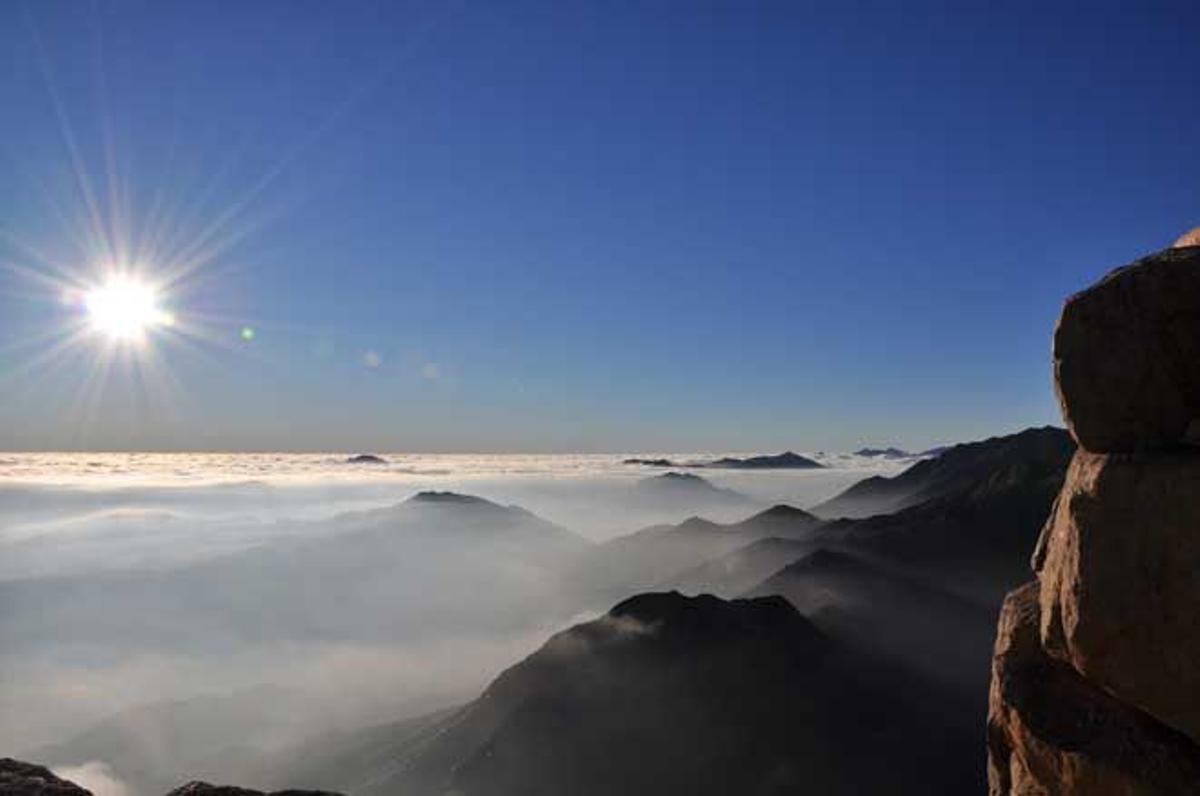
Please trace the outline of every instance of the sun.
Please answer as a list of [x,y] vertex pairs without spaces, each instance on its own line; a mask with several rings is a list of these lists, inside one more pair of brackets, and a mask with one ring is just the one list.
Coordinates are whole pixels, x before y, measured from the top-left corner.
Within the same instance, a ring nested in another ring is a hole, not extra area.
[[113,342],[139,342],[150,330],[174,324],[174,317],[161,306],[159,291],[149,284],[129,276],[113,276],[103,283],[87,291],[84,296],[84,303],[91,329]]

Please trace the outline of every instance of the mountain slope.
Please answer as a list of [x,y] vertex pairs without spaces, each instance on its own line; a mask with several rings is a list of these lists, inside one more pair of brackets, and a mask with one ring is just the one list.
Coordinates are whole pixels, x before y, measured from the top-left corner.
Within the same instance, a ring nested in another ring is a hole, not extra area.
[[800,539],[810,535],[819,524],[819,520],[811,514],[789,506],[780,505],[758,513],[740,522],[723,524],[694,517],[676,525],[653,526],[596,546],[580,559],[570,576],[585,604],[609,604],[631,593],[658,587],[680,573],[752,543],[770,537]]
[[727,599],[739,596],[791,563],[815,550],[811,542],[769,536],[665,579],[659,585],[688,594],[708,593]]
[[1053,427],[1028,429],[1016,434],[953,446],[933,458],[922,460],[895,477],[875,476],[859,482],[833,498],[813,508],[813,513],[826,518],[861,518],[874,515],[894,513],[921,503],[974,488],[982,481],[993,480],[999,483],[1019,480],[1042,471],[1065,469],[1064,462],[1075,446],[1065,430]]
[[975,464],[943,481],[939,494],[919,504],[889,515],[878,515],[859,520],[841,520],[823,525],[819,534],[822,545],[856,551],[919,570],[947,587],[996,608],[1005,593],[1028,576],[1028,552],[1038,535],[1064,477],[1074,446],[1064,431],[1049,428],[994,441],[993,455],[983,457],[989,466]]
[[78,643],[119,641],[128,649],[224,642],[254,644],[278,640],[400,640],[473,629],[496,633],[571,614],[561,600],[563,570],[592,547],[589,542],[518,507],[501,506],[479,498],[449,493],[422,493],[394,507],[338,516],[300,539],[286,540],[164,572],[139,572],[0,583],[0,604],[26,607],[0,613],[0,647],[54,643],[68,637]]
[[819,550],[795,561],[746,592],[746,596],[781,595],[829,635],[917,670],[980,700],[986,689],[993,610],[958,596],[926,580],[876,562],[841,552]]
[[824,466],[812,459],[802,456],[791,451],[778,454],[758,455],[744,458],[732,457],[724,457],[708,463],[704,466],[716,468],[739,469],[818,469]]
[[631,506],[644,511],[670,512],[674,517],[719,510],[744,510],[754,502],[750,498],[734,490],[718,487],[699,475],[674,471],[638,480],[633,486],[628,499]]
[[689,598],[673,593],[639,595],[616,606],[606,616],[557,634],[540,650],[499,676],[479,699],[442,724],[439,731],[406,751],[405,758],[362,794],[577,794],[701,794],[810,792],[824,794],[967,792],[980,788],[983,777],[974,734],[955,720],[962,711],[924,682],[885,667],[830,640],[780,598],[726,601],[709,596]]

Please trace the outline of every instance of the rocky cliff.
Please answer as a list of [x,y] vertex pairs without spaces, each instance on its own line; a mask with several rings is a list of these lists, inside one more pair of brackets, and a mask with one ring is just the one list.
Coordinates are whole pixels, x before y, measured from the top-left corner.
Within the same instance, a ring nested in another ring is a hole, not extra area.
[[1079,447],[1032,558],[1037,580],[1009,594],[1002,609],[993,660],[988,731],[990,793],[996,796],[1035,794],[1179,794],[1200,792],[1200,546],[1193,535],[1200,530],[1200,448],[1195,447],[1200,420],[1200,246],[1175,247],[1115,270],[1066,302],[1053,338],[1055,385],[1064,417]]

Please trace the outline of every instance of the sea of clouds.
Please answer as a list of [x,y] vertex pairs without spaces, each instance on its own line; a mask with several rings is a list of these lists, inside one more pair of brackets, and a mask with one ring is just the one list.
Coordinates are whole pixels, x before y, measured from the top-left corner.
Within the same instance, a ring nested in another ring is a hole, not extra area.
[[[329,533],[345,514],[393,506],[425,490],[456,491],[522,507],[595,542],[659,523],[680,521],[697,512],[690,504],[630,500],[638,483],[667,469],[622,463],[626,455],[441,455],[381,454],[385,463],[348,463],[351,454],[274,454],[0,453],[0,590],[20,596],[60,583],[82,595],[130,572],[168,572],[252,548]],[[508,635],[466,632],[385,644],[374,640],[313,638],[232,645],[224,643],[151,646],[123,641],[76,643],[68,629],[39,628],[37,643],[25,643],[24,631],[40,621],[36,599],[0,603],[0,629],[14,636],[0,654],[0,715],[23,719],[0,722],[0,753],[26,754],[68,738],[123,711],[168,700],[235,693],[267,683],[306,695],[288,721],[307,728],[319,717],[326,727],[353,727],[470,698],[499,671],[532,651],[560,626],[526,628]],[[744,504],[706,503],[703,515],[718,521],[735,521],[778,502],[810,508],[864,477],[901,472],[913,461],[818,453],[808,455],[826,465],[824,469],[757,471],[702,468],[686,470],[749,498]],[[77,760],[75,773],[113,796],[139,796],[101,760]],[[727,452],[636,454],[679,462],[706,462]],[[435,584],[469,597],[471,584]]]

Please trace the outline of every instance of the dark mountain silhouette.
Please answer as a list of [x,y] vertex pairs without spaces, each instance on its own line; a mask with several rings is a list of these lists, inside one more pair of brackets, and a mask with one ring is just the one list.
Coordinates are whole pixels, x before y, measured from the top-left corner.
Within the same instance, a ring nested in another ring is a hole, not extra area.
[[289,789],[267,793],[262,791],[227,785],[215,785],[201,781],[192,781],[169,792],[166,796],[342,796],[338,794],[324,791]]
[[1017,434],[953,446],[934,458],[922,460],[895,477],[874,476],[857,483],[835,497],[811,509],[818,516],[832,518],[856,518],[893,513],[918,504],[973,488],[983,479],[1013,482],[1038,469],[1057,471],[1073,449],[1074,444],[1065,430],[1053,427],[1026,430]]
[[664,458],[628,458],[623,460],[623,464],[657,467],[663,467],[667,468],[680,466],[668,459]]
[[745,507],[754,503],[750,498],[734,490],[718,487],[699,475],[670,471],[659,475],[639,480],[634,485],[629,500],[630,506],[646,511],[671,512],[677,517],[685,514]]
[[347,463],[356,464],[386,464],[386,459],[374,454],[358,454],[348,457],[346,460]]
[[787,506],[777,506],[735,523],[720,524],[695,516],[679,524],[653,526],[596,546],[580,559],[569,579],[576,587],[584,604],[607,604],[631,593],[657,587],[680,573],[764,538],[775,537],[798,539],[811,534],[820,521],[809,513]]
[[43,766],[8,758],[0,758],[0,796],[91,796],[91,792],[86,790],[67,780],[60,778]]
[[769,536],[670,577],[661,582],[661,587],[678,590],[686,594],[710,593],[727,599],[739,596],[799,558],[815,550],[813,542]]
[[832,637],[842,639],[861,649],[889,658],[955,687],[982,707],[987,681],[994,610],[950,592],[932,582],[887,565],[843,552],[822,549],[798,559],[765,581],[746,591],[746,596],[781,595]]
[[[721,526],[696,522],[687,529],[714,531],[742,527],[746,541],[725,534],[713,534],[722,545],[703,560],[665,575],[651,585],[667,585],[691,592],[711,590],[719,594],[738,594],[802,556],[822,548],[856,553],[857,560],[889,562],[892,570],[912,572],[949,591],[967,595],[982,605],[997,607],[1003,590],[1020,581],[1026,568],[1026,547],[1038,532],[1065,472],[1073,444],[1065,431],[1048,427],[959,446],[939,460],[918,462],[894,479],[869,479],[843,494],[867,494],[869,499],[916,503],[896,513],[851,520],[820,521],[810,513],[780,505],[736,525]],[[651,529],[609,544],[634,549],[647,540],[671,540],[683,548],[683,554],[658,562],[664,567],[701,554],[698,545],[683,545],[685,527]],[[761,571],[760,579],[746,583],[741,579]],[[771,536],[792,544],[761,542]],[[775,562],[775,569],[760,571]]]
[[1075,447],[1066,431],[1047,427],[955,447],[937,459],[920,461],[894,479],[885,479],[859,492],[856,501],[867,491],[867,500],[917,502],[895,513],[826,523],[817,535],[823,546],[855,551],[924,573],[952,591],[968,595],[988,606],[998,607],[1003,594],[1026,578],[1028,552],[1048,514]]
[[638,488],[650,492],[668,492],[686,495],[705,495],[713,493],[718,493],[737,497],[744,500],[746,498],[733,490],[718,488],[702,477],[694,474],[671,471],[659,475],[644,479],[638,482]]
[[[958,725],[963,710],[921,680],[833,642],[780,598],[730,601],[660,592],[629,598],[601,618],[556,634],[540,650],[500,675],[479,699],[459,711],[418,728],[401,728],[386,748],[386,762],[367,777],[360,770],[351,782],[327,784],[368,796],[399,793],[479,795],[813,793],[825,794],[973,792],[983,785],[976,729]],[[347,764],[328,760],[326,770],[348,770]]]
[[[92,792],[54,774],[43,766],[7,758],[0,758],[0,796],[93,796]],[[213,785],[205,782],[193,781],[171,790],[166,796],[342,796],[338,794],[324,791],[286,789],[270,793],[229,785]]]
[[873,458],[896,459],[908,458],[914,455],[906,451],[895,447],[877,448],[865,447],[854,452],[854,455]]
[[771,455],[761,455],[744,458],[726,457],[714,460],[703,466],[718,468],[739,469],[806,469],[823,468],[821,464],[813,460],[790,451],[779,454]]

